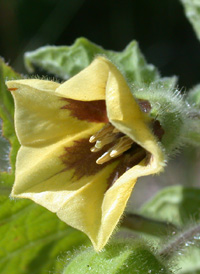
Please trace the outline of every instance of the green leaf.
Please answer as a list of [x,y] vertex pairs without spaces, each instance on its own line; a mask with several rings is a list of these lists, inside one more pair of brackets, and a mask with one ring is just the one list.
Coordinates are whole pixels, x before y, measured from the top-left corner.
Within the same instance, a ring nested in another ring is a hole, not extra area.
[[154,119],[160,122],[162,128],[163,134],[160,139],[163,146],[165,150],[166,155],[173,154],[174,150],[183,145],[184,142],[186,142],[185,133],[188,134],[188,114],[190,110],[189,106],[185,102],[184,98],[181,94],[176,88],[177,77],[167,77],[165,78],[160,78],[159,80],[152,82],[148,85],[144,84],[132,85],[132,91],[134,95],[137,99],[144,100],[149,102],[151,107],[148,114]]
[[132,243],[128,243],[124,242],[111,244],[99,253],[95,253],[93,249],[89,248],[80,252],[76,254],[70,258],[68,257],[69,262],[65,268],[62,274],[86,274],[84,273],[99,274],[105,273],[114,274],[137,274],[135,273],[144,274],[152,273],[160,274],[173,273],[168,271],[161,260],[159,260],[150,248],[142,242],[136,241],[132,241]]
[[9,148],[9,143],[2,135],[2,122],[0,119],[0,171],[8,171],[10,163],[9,158],[9,152],[10,146]]
[[[20,78],[20,75],[13,71],[9,66],[4,63],[2,59],[0,59],[0,118],[2,122],[0,126],[2,126],[2,134],[0,143],[1,147],[1,153],[5,153],[5,155],[1,155],[1,166],[5,165],[2,162],[7,156],[9,149],[8,141],[9,142],[11,149],[9,157],[10,157],[10,161],[9,165],[12,169],[10,173],[6,172],[0,172],[0,183],[12,184],[14,176],[14,169],[16,156],[17,150],[18,152],[19,144],[15,133],[14,124],[14,105],[12,96],[10,91],[8,91],[5,85],[5,80],[12,79],[16,79]],[[6,149],[2,148],[6,145]],[[7,163],[8,165],[8,160]],[[0,187],[1,189],[1,184]]]
[[[142,209],[141,213],[147,216],[157,219],[171,222],[179,226],[185,227],[195,225],[195,222],[199,222],[200,220],[199,210],[200,206],[200,189],[196,188],[192,188],[180,186],[173,186],[165,189],[161,191],[150,201],[145,204]],[[195,274],[200,272],[200,260],[199,262],[200,254],[200,250],[197,246],[192,246],[191,243],[186,243],[185,249],[180,250],[179,254],[175,255],[172,260],[176,262],[176,268],[180,270],[175,273],[188,274]]]
[[99,46],[98,46],[84,38],[78,38],[72,46],[49,46],[43,47],[31,52],[27,52],[25,55],[25,63],[26,67],[30,73],[35,73],[36,69],[38,69],[66,80],[79,72],[90,64],[96,55],[102,55],[106,56],[114,62],[125,75],[130,82],[142,82],[149,83],[159,78],[159,73],[153,65],[148,65],[139,49],[138,45],[136,41],[132,41],[122,52],[117,52],[106,50]]
[[141,213],[147,216],[165,221],[168,221],[174,223],[179,226],[181,226],[191,222],[191,218],[196,221],[200,220],[199,212],[200,204],[200,189],[180,186],[175,186],[166,188],[158,193],[154,198],[145,204],[141,210]]
[[200,38],[200,4],[199,0],[180,0],[182,3],[184,7],[185,13],[188,19],[192,25],[196,34],[199,40]]
[[63,255],[68,249],[68,251],[86,242],[86,236],[82,233],[69,227],[58,219],[56,215],[31,202],[26,200],[12,201],[7,198],[0,196],[0,236],[1,234],[0,243],[0,274],[37,274],[42,273],[58,273],[63,268],[63,264],[58,261],[57,257]]
[[3,128],[4,132],[4,136],[9,139],[12,135],[14,131],[14,117],[13,119],[14,113],[14,104],[12,96],[10,91],[7,90],[5,83],[6,80],[11,79],[16,79],[20,78],[20,75],[14,72],[9,66],[4,63],[2,59],[0,59],[0,108],[0,116],[4,123]]

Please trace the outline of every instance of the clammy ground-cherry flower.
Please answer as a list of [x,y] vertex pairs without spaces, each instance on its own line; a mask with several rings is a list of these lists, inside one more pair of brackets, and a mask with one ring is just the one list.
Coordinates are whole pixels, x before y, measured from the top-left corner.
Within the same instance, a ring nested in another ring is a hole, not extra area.
[[97,251],[101,250],[106,244],[122,215],[132,191],[138,177],[160,172],[164,164],[163,152],[159,145],[158,138],[154,136],[152,120],[143,112],[133,96],[124,78],[117,68],[108,60],[103,57],[97,57],[90,65],[78,74],[62,84],[36,79],[8,81],[7,86],[14,96],[15,106],[15,128],[21,147],[17,155],[16,172],[16,177],[11,196],[21,198],[28,198],[52,211],[57,213],[58,217],[69,225],[82,231],[88,235]]

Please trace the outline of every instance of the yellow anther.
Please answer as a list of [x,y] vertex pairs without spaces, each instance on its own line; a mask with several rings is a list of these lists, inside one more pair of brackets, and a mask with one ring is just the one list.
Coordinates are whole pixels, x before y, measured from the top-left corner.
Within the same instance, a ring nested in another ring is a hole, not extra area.
[[98,164],[102,164],[106,162],[107,162],[112,159],[109,154],[109,152],[105,152],[102,156],[97,159],[96,162]]
[[113,158],[118,156],[122,154],[126,151],[131,148],[131,147],[134,142],[135,141],[131,140],[128,136],[124,136],[120,138],[117,144],[114,145],[110,150],[111,150],[110,155]]
[[89,142],[92,143],[97,141],[98,140],[103,138],[106,134],[111,133],[112,133],[112,132],[114,128],[112,125],[112,124],[109,123],[107,124],[99,131],[90,137]]
[[96,142],[94,147],[90,148],[91,152],[97,152],[101,150],[104,146],[113,143],[115,144],[109,148],[102,156],[97,159],[96,163],[98,164],[102,164],[111,160],[114,158],[119,156],[129,149],[130,149],[134,141],[127,136],[121,136],[124,134],[118,134],[120,133],[119,129],[114,128],[110,123],[105,126],[99,131],[97,133],[90,137],[89,142],[94,143],[92,142]]

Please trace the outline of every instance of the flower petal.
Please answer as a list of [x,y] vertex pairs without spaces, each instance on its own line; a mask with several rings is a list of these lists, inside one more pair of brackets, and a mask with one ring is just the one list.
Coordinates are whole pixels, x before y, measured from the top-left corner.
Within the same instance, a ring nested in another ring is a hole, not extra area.
[[[27,146],[45,146],[59,141],[67,136],[76,134],[80,132],[95,126],[95,123],[91,123],[86,117],[90,117],[91,111],[98,114],[99,111],[103,111],[103,106],[98,109],[98,103],[95,109],[88,106],[87,107],[83,106],[85,120],[83,119],[79,119],[79,113],[77,109],[81,109],[81,103],[75,101],[73,105],[73,109],[67,106],[71,104],[63,98],[58,96],[55,91],[60,84],[49,81],[31,79],[29,80],[24,80],[8,81],[7,86],[12,92],[15,102],[15,126],[18,138],[21,144]],[[92,122],[98,122],[102,123],[104,121],[95,121],[94,116]]]
[[[81,140],[87,137],[87,141],[90,135],[100,128],[96,124],[96,128],[86,130],[72,137],[70,136],[55,143],[48,146],[40,147],[30,147],[22,146],[19,151],[17,156],[15,180],[11,195],[14,197],[29,198],[55,212],[57,211],[57,207],[60,207],[65,200],[62,195],[63,191],[67,190],[69,186],[75,186],[76,189],[80,187],[79,180],[83,178],[86,178],[98,172],[98,170],[88,172],[88,175],[79,172],[79,170],[85,163],[77,159],[77,165],[68,165],[63,160],[63,156],[66,146],[69,150],[73,146],[76,139]],[[86,151],[82,156],[82,160],[88,156],[88,151]],[[71,154],[69,153],[68,157],[74,158],[74,150],[72,150]],[[48,193],[50,193],[51,199],[43,197]],[[57,197],[60,196],[60,200],[58,204]],[[92,164],[96,165],[95,160]],[[84,180],[84,184],[88,183]],[[88,165],[87,161],[85,165]]]
[[86,233],[92,242],[96,251],[100,251],[105,246],[118,223],[125,209],[128,200],[138,177],[147,175],[153,173],[153,164],[146,166],[145,160],[138,165],[134,167],[122,175],[108,191],[105,191],[106,183],[108,177],[112,170],[113,166],[108,166],[91,179],[87,184],[75,192],[60,208],[57,213],[60,219],[72,226]]
[[103,58],[96,58],[87,68],[81,71],[81,72],[62,84],[56,89],[56,93],[65,98],[84,101],[105,100],[105,91],[106,83],[108,78],[109,68],[107,64],[104,60]]
[[146,150],[152,154],[156,161],[155,162],[157,171],[155,170],[153,172],[158,172],[162,170],[164,164],[164,160],[163,153],[156,139],[152,133],[148,125],[149,119],[147,115],[140,110],[139,106],[135,100],[124,78],[117,68],[111,63],[105,60],[108,64],[110,69],[109,71],[109,75],[106,87],[106,98],[107,114],[110,122],[117,128],[132,139],[138,144]]
[[61,160],[60,155],[62,155],[64,147],[69,146],[70,140],[61,140],[61,141],[48,147],[39,148],[25,147],[21,147],[18,154],[16,170],[16,180],[12,192],[12,197],[24,198],[28,198],[45,207],[53,212],[57,212],[60,219],[78,229],[83,231],[89,236],[98,250],[98,234],[101,229],[102,205],[108,185],[108,179],[116,165],[117,161],[101,168],[97,173],[76,178],[77,177],[73,167],[66,169]]
[[146,161],[145,159],[137,165],[127,171],[121,176],[119,178],[109,190],[107,191],[103,201],[102,208],[102,212],[101,227],[99,231],[98,238],[96,245],[96,250],[101,250],[107,242],[113,231],[117,225],[125,209],[127,202],[131,195],[134,186],[136,182],[138,177],[145,176],[151,174],[155,172],[154,163],[152,163],[146,166]]

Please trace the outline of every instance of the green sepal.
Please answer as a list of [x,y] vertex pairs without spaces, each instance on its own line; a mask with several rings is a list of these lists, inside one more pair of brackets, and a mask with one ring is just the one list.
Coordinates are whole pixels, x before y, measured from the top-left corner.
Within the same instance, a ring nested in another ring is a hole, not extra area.
[[148,101],[150,105],[147,115],[154,121],[156,120],[160,122],[161,129],[163,133],[158,138],[161,142],[165,150],[166,155],[171,155],[175,149],[181,146],[185,142],[184,135],[184,131],[187,123],[188,117],[187,118],[189,108],[180,92],[175,88],[176,82],[176,77],[169,78],[162,78],[154,82],[149,85],[134,85],[132,88],[133,95],[138,99]]
[[140,82],[149,83],[159,78],[159,74],[156,68],[152,65],[147,64],[143,55],[139,49],[138,43],[136,41],[132,41],[122,52],[117,52],[103,49],[103,48],[91,42],[85,38],[78,38],[72,46],[48,46],[42,47],[36,50],[25,54],[25,65],[27,69],[30,73],[35,73],[36,70],[39,69],[47,73],[55,76],[65,80],[73,76],[89,65],[92,61],[97,55],[103,55],[115,63],[118,67],[124,74],[130,83],[135,82]]
[[160,274],[164,274],[171,273],[164,264],[145,243],[140,240],[127,243],[125,241],[122,243],[114,243],[109,245],[99,253],[96,253],[92,248],[88,248],[79,252],[72,256],[72,258],[67,258],[69,261],[61,274],[77,274],[75,273],[84,274],[86,273],[97,274],[107,273],[112,274],[134,274],[138,273],[143,274],[153,273]]

